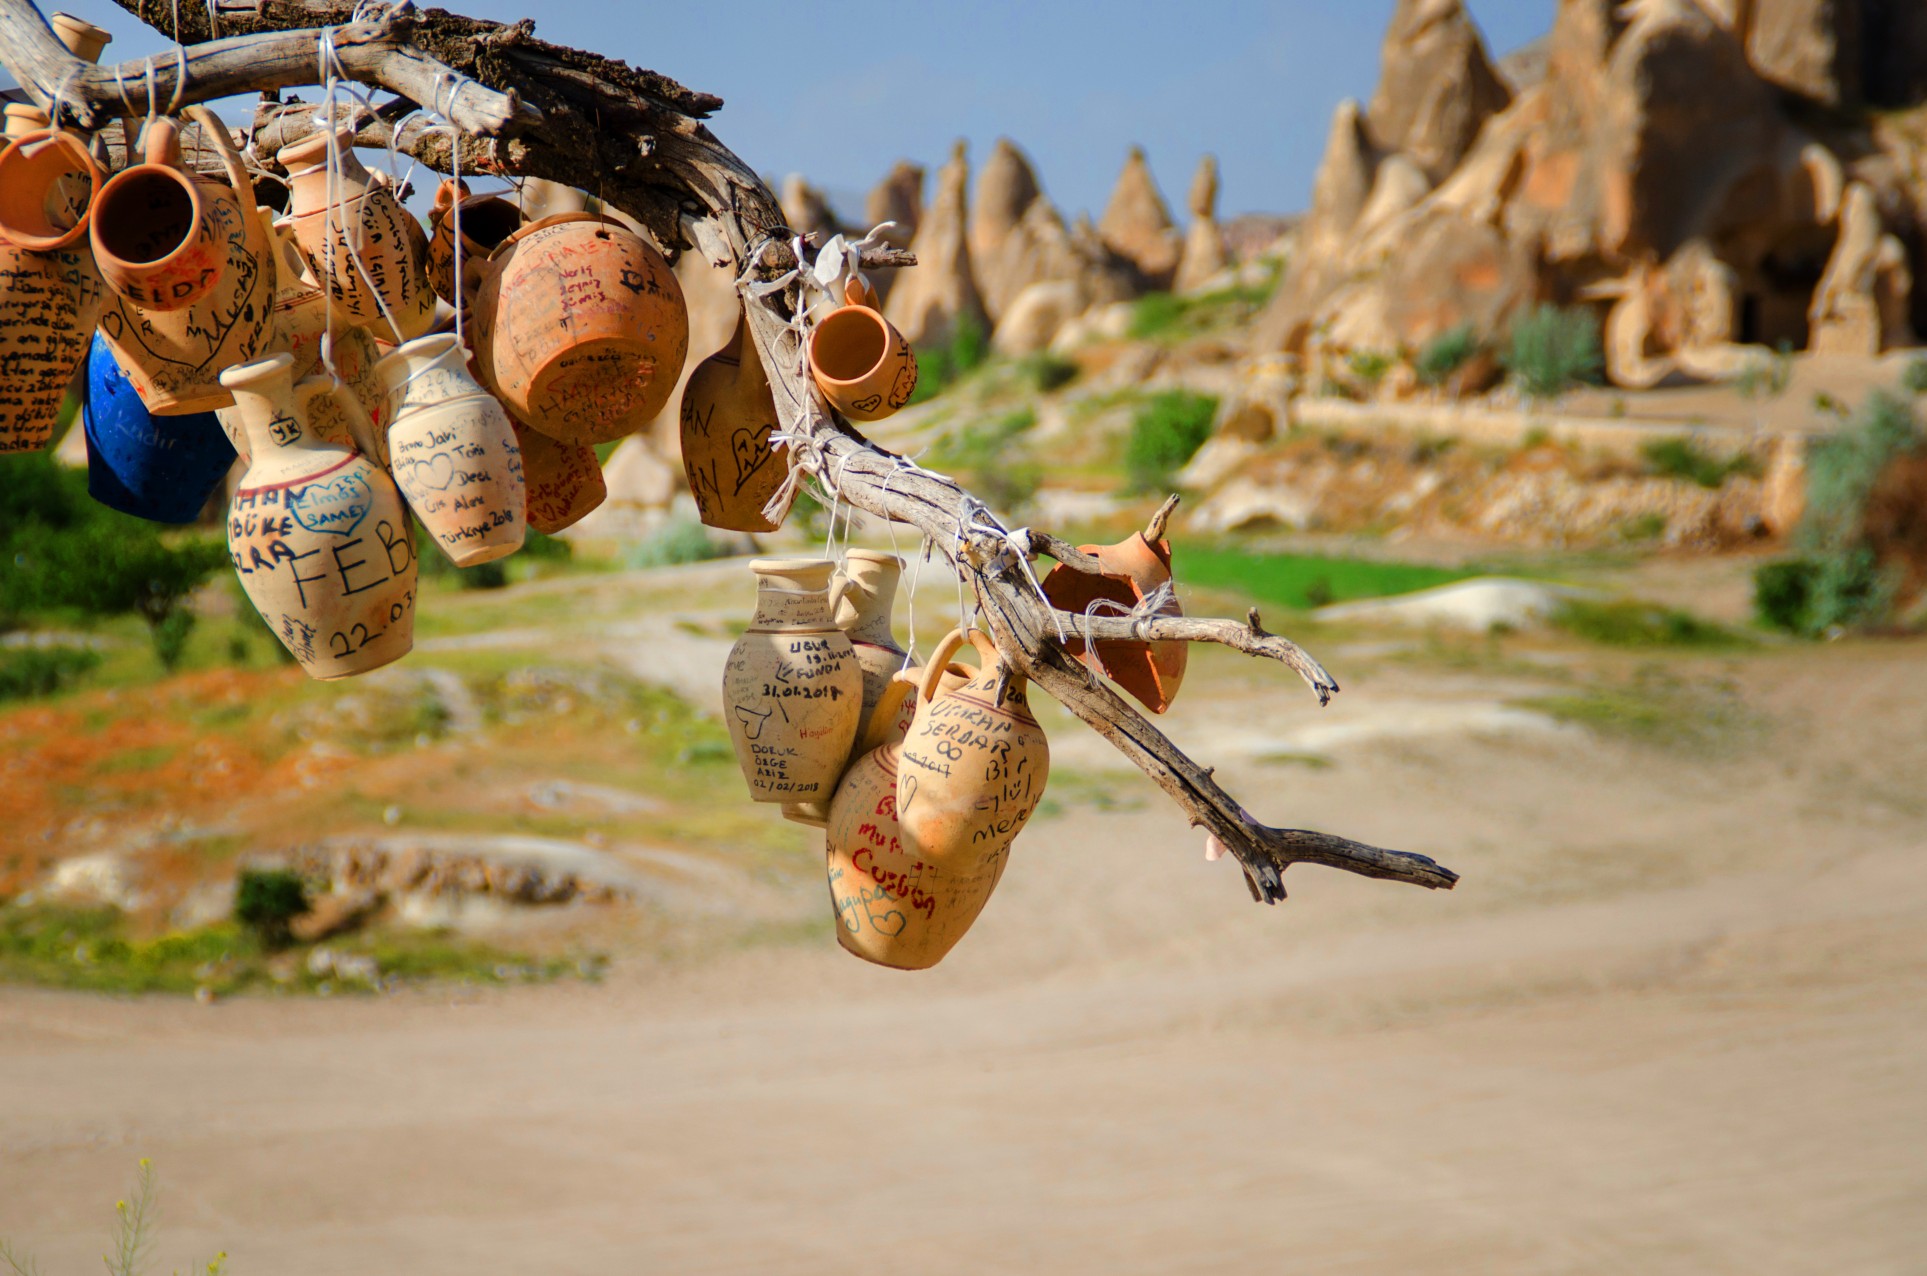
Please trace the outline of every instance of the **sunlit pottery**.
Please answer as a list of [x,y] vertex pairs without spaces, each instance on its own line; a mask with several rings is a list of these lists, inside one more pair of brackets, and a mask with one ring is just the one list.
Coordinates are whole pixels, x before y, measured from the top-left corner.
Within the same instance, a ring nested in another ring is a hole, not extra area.
[[814,380],[827,401],[849,421],[872,422],[890,416],[907,404],[918,382],[918,365],[908,340],[884,318],[877,306],[875,292],[854,278],[846,285],[846,304],[818,321],[810,337],[808,358]]

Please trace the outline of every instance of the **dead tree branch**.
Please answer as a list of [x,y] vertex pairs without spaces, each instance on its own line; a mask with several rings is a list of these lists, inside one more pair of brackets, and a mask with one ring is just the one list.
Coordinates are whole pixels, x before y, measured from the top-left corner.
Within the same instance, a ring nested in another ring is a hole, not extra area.
[[[191,46],[172,68],[156,66],[153,86],[163,105],[317,81],[318,28],[332,27],[343,74],[398,95],[361,128],[360,141],[395,147],[439,172],[452,167],[452,134],[409,114],[419,105],[451,114],[462,128],[461,170],[546,178],[581,188],[633,217],[670,253],[691,248],[749,278],[778,281],[801,264],[773,193],[702,122],[721,100],[600,55],[537,41],[530,22],[501,25],[404,5],[355,7],[346,0],[260,0],[258,9],[173,5],[167,0],[117,0],[144,23]],[[1058,635],[1219,643],[1296,670],[1323,703],[1339,688],[1329,674],[1295,644],[1261,629],[1255,610],[1246,622],[1165,616],[1088,618],[1052,610],[1020,559],[1035,549],[1085,572],[1097,561],[1044,532],[1017,537],[957,482],[883,451],[831,416],[806,370],[800,285],[792,283],[748,302],[749,329],[767,369],[792,460],[834,495],[865,513],[911,525],[952,562],[974,592],[978,614],[1006,661],[1113,744],[1239,859],[1254,897],[1270,903],[1284,898],[1283,871],[1299,861],[1432,888],[1452,887],[1457,875],[1420,855],[1376,848],[1328,834],[1270,827],[1256,820],[1198,764],[1064,650]],[[45,106],[59,96],[70,117],[84,126],[147,112],[147,65],[121,68],[121,80],[140,91],[121,95],[112,68],[85,68],[62,50],[29,0],[0,0],[0,59]],[[289,105],[257,120],[256,153],[264,155],[313,129],[312,108]],[[908,264],[907,254],[882,248],[864,257],[869,266]],[[1174,505],[1168,501],[1146,530],[1155,539]],[[450,75],[472,83],[451,103]]]

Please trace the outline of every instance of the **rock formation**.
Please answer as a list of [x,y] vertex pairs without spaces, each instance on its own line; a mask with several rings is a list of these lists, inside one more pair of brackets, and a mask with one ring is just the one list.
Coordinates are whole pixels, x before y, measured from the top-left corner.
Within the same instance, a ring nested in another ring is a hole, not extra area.
[[799,174],[790,174],[783,183],[779,201],[785,218],[792,230],[813,240],[820,245],[841,230],[826,197]]
[[1459,0],[1400,0],[1384,40],[1382,76],[1367,113],[1376,146],[1408,155],[1434,184],[1458,165],[1486,120],[1509,104],[1510,92],[1488,59],[1483,43]]
[[[969,242],[972,259],[978,265],[984,304],[994,321],[1012,294],[1002,291],[995,267],[1000,263],[1004,246],[1040,194],[1039,182],[1027,157],[1007,138],[999,138],[977,181],[976,194],[969,227]],[[1018,287],[1032,280],[1022,280]]]
[[1904,247],[1896,237],[1886,233],[1872,190],[1858,181],[1848,186],[1840,214],[1838,239],[1813,300],[1810,313],[1811,347],[1815,352],[1871,356],[1913,340],[1908,315],[1913,281]]
[[973,273],[967,232],[969,171],[965,143],[957,141],[949,160],[938,173],[936,197],[921,219],[912,247],[919,264],[900,272],[885,304],[885,316],[915,345],[943,344],[951,339],[961,321],[975,322],[988,334],[989,327]]
[[1214,156],[1207,154],[1201,158],[1190,189],[1188,204],[1191,220],[1173,287],[1179,294],[1197,291],[1226,268],[1230,260],[1224,236],[1215,218],[1218,187],[1217,163]]
[[1169,289],[1182,252],[1182,239],[1174,226],[1151,173],[1142,148],[1133,145],[1097,229],[1103,244],[1136,268],[1148,289]]
[[[866,197],[862,230],[866,233],[887,223],[893,223],[892,228],[882,232],[881,238],[893,246],[906,249],[911,245],[922,216],[922,199],[925,171],[922,166],[900,159],[885,177]],[[870,279],[881,297],[886,300],[895,282],[896,271],[878,271]]]

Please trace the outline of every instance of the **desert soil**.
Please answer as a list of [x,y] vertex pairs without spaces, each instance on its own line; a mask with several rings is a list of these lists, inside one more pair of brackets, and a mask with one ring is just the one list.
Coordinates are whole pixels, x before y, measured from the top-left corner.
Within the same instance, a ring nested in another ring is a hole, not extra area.
[[[1551,721],[1520,700],[1637,678],[1650,660],[1560,649],[1504,661],[1395,634],[1335,633],[1319,648],[1347,690],[1322,712],[1299,685],[1220,653],[1201,653],[1170,724],[1262,818],[1431,853],[1464,875],[1450,894],[1294,868],[1285,905],[1262,909],[1161,797],[1058,715],[1054,810],[1024,834],[998,896],[966,943],[938,970],[911,976],[863,966],[824,937],[670,956],[624,953],[603,984],[314,1000],[118,1000],[0,988],[0,1235],[58,1274],[93,1265],[137,1158],[153,1157],[161,1185],[160,1269],[226,1250],[234,1273],[843,1273],[876,1267],[932,1273],[1869,1273],[1918,1271],[1927,1245],[1927,833],[1927,652],[1869,642],[1668,660],[1667,723],[1630,738]],[[807,873],[779,888],[810,898]]]

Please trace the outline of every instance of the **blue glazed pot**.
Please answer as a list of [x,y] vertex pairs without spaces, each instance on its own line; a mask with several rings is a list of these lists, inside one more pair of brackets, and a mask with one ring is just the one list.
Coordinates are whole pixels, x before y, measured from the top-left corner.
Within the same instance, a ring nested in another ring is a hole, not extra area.
[[150,415],[102,338],[96,333],[87,360],[86,395],[82,414],[88,453],[88,491],[95,500],[111,509],[153,521],[172,524],[193,523],[236,459],[236,452],[213,413],[158,417]]

